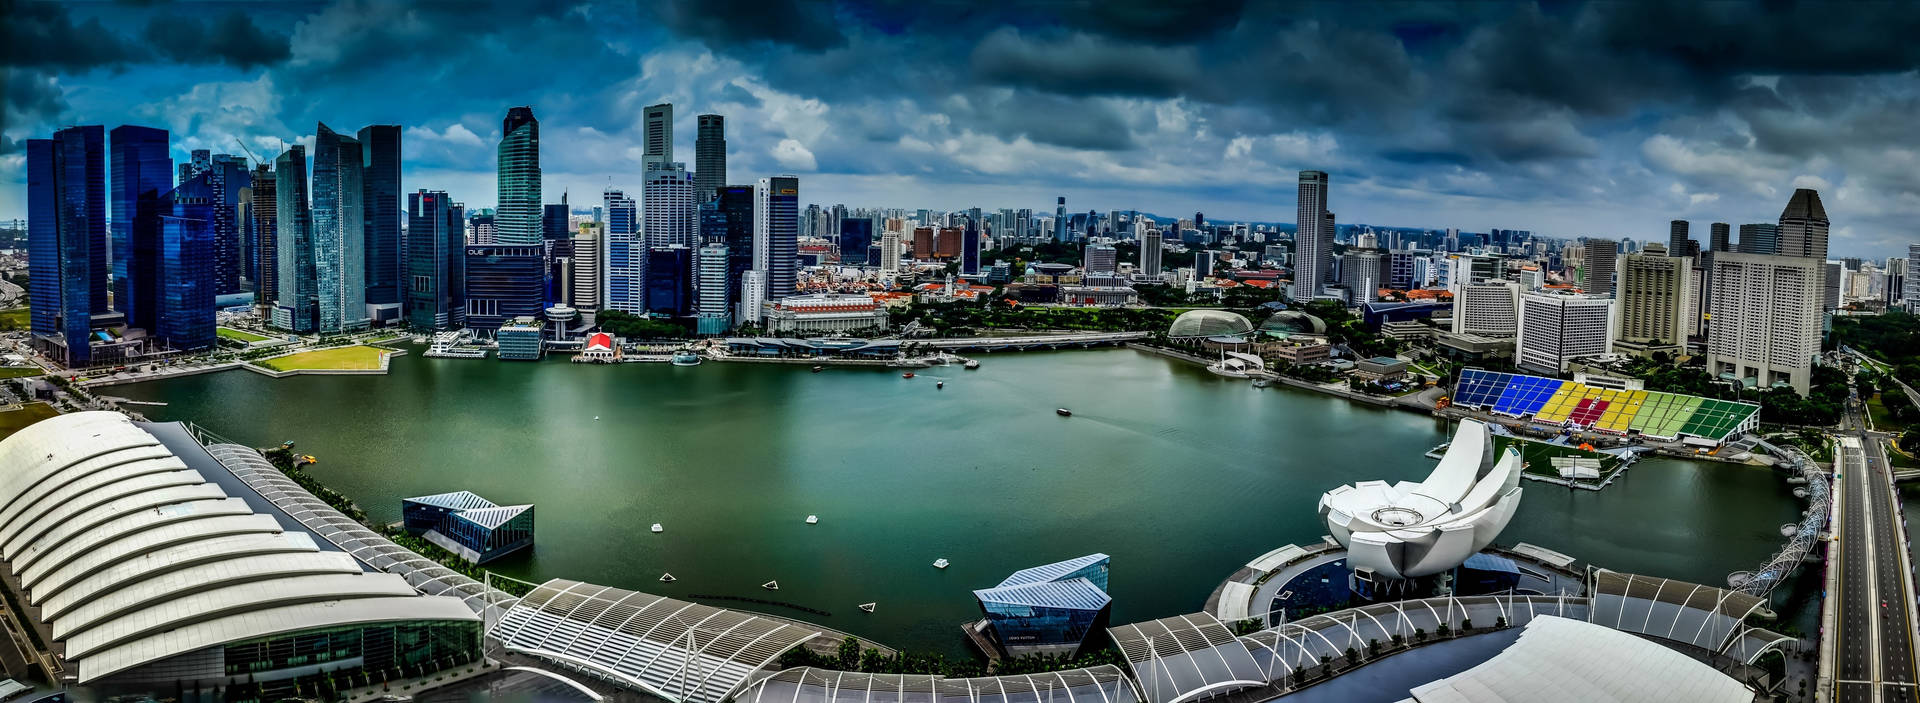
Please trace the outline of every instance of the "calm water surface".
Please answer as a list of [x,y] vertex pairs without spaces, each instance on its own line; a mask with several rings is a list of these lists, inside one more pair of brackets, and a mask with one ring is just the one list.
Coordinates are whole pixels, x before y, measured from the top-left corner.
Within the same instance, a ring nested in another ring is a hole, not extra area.
[[[908,381],[896,371],[743,364],[581,366],[556,359],[535,363],[396,357],[390,375],[272,378],[241,371],[122,386],[107,393],[170,405],[143,409],[154,419],[191,420],[236,441],[263,446],[291,439],[321,460],[315,473],[382,521],[398,520],[400,498],[465,489],[499,503],[537,505],[537,545],[532,553],[492,564],[501,573],[532,580],[561,577],[685,597],[702,593],[774,598],[832,612],[825,618],[784,611],[900,647],[965,651],[956,625],[979,615],[970,594],[1023,567],[1098,551],[1113,556],[1114,623],[1197,611],[1218,582],[1248,560],[1280,544],[1316,542],[1325,531],[1314,509],[1322,491],[1356,479],[1420,480],[1432,467],[1421,454],[1446,438],[1444,428],[1429,418],[1286,389],[1256,389],[1181,363],[1123,349],[986,355],[981,369],[933,368]],[[1780,545],[1778,525],[1796,520],[1800,507],[1783,481],[1763,470],[1661,459],[1642,462],[1601,494],[1529,482],[1519,513],[1500,541],[1537,543],[1610,568],[1721,585],[1728,571],[1755,567]],[[1813,596],[1802,586],[1779,600],[1791,614]],[[872,615],[853,607],[869,600],[880,604]],[[778,579],[777,595],[758,587]]]

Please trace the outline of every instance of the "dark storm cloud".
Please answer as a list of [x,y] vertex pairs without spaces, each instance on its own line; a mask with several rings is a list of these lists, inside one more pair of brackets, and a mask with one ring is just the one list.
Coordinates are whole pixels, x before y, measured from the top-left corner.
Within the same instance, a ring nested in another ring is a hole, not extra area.
[[1070,95],[1133,95],[1157,97],[1174,97],[1201,78],[1199,68],[1191,49],[1123,44],[1083,34],[1031,37],[1009,27],[989,33],[973,50],[971,60],[974,74],[988,84],[1029,87]]
[[19,2],[15,0],[0,0],[0,40],[0,63],[10,67],[39,67],[71,71],[81,71],[97,67],[113,65],[141,58],[141,54],[119,34],[109,30],[93,17],[76,24],[63,4],[44,2]]
[[1110,106],[1099,102],[1020,92],[993,99],[970,101],[975,107],[947,111],[961,123],[979,126],[985,132],[1010,140],[1023,137],[1038,143],[1085,150],[1118,151],[1134,148],[1136,144],[1126,120]]
[[162,14],[151,19],[143,34],[148,44],[165,57],[179,62],[224,62],[243,69],[282,62],[290,56],[289,36],[267,31],[258,26],[244,13],[235,9],[209,24],[186,14]]
[[810,51],[817,51],[844,46],[847,40],[838,27],[833,4],[803,0],[667,0],[655,8],[664,24],[680,35],[705,41],[719,47],[766,42],[787,45]]

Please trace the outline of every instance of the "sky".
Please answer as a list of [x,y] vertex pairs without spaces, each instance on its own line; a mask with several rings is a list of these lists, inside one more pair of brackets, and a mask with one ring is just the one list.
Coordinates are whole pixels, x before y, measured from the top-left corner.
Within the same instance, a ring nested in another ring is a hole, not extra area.
[[696,114],[726,115],[731,183],[783,173],[800,175],[803,202],[909,208],[1051,208],[1061,194],[1072,211],[1135,210],[1227,220],[1292,222],[1298,170],[1330,172],[1329,205],[1341,223],[1665,240],[1670,219],[1688,219],[1704,241],[1708,222],[1774,222],[1795,187],[1818,188],[1833,223],[1833,256],[1901,257],[1920,231],[1920,2],[1436,3],[1051,0],[1010,5],[954,0],[541,2],[50,3],[0,0],[0,58],[7,70],[0,126],[0,220],[24,216],[24,141],[72,124],[142,124],[171,130],[177,162],[197,147],[269,157],[284,144],[310,140],[318,122],[347,133],[367,124],[403,124],[404,189],[440,189],[476,208],[495,200],[494,152],[507,107],[530,104],[541,122],[545,200],[595,205],[606,186],[638,191],[643,106],[675,104],[675,158],[691,165]]

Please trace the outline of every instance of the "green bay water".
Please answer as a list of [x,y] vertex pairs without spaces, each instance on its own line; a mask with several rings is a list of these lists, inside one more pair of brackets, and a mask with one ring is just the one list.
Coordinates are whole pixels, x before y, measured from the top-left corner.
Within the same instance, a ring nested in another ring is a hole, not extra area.
[[[536,504],[536,548],[490,565],[497,572],[534,581],[560,577],[681,597],[715,594],[786,601],[833,613],[827,618],[771,606],[747,606],[814,621],[898,647],[964,653],[958,625],[980,615],[969,591],[992,586],[1013,570],[1093,552],[1112,554],[1113,622],[1123,623],[1197,611],[1220,581],[1249,560],[1283,543],[1315,543],[1326,532],[1314,509],[1322,491],[1358,480],[1421,480],[1434,465],[1421,455],[1445,439],[1446,427],[1431,418],[1287,388],[1257,389],[1188,364],[1124,349],[984,354],[981,368],[935,367],[907,380],[896,370],[738,363],[575,365],[558,358],[536,363],[395,357],[389,375],[270,378],[241,370],[113,387],[104,393],[168,405],[139,408],[153,420],[188,420],[235,441],[263,447],[290,440],[320,460],[313,473],[383,522],[399,519],[401,498],[465,489],[501,504]],[[1801,506],[1782,479],[1764,469],[1650,458],[1601,494],[1528,481],[1519,512],[1499,541],[1536,543],[1608,568],[1720,585],[1729,571],[1755,568],[1781,544],[1778,526],[1797,520]],[[1781,601],[1793,613],[1812,596],[1804,578]],[[871,615],[854,606],[876,601]]]

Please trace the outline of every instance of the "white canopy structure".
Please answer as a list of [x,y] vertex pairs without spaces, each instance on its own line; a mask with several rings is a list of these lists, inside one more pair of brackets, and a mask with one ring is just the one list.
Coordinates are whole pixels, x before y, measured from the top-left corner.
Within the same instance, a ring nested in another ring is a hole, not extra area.
[[1510,448],[1495,454],[1490,429],[1479,421],[1464,420],[1435,470],[1421,483],[1369,481],[1343,486],[1323,494],[1318,510],[1337,541],[1349,550],[1350,567],[1371,569],[1376,575],[1398,579],[1422,577],[1450,570],[1493,542],[1515,513],[1522,491],[1518,486],[1523,466],[1518,450]]
[[1402,703],[1502,703],[1512,701],[1590,701],[1602,703],[1682,702],[1691,703],[1745,703],[1754,700],[1754,693],[1739,682],[1683,654],[1620,631],[1572,619],[1544,615],[1530,621],[1517,642],[1487,662],[1459,674],[1414,688]]

